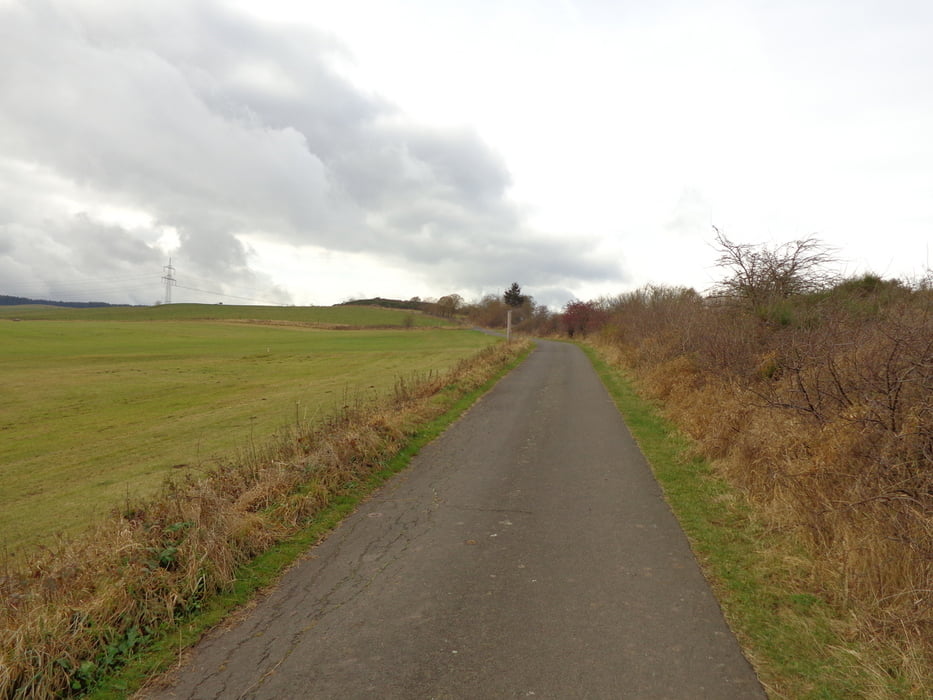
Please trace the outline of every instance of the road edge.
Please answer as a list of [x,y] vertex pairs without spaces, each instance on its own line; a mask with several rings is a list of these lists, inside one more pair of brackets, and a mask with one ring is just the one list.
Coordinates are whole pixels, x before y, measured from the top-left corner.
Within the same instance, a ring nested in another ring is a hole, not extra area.
[[100,683],[82,697],[91,700],[114,700],[128,697],[142,690],[182,662],[186,653],[208,632],[235,619],[237,615],[249,609],[259,597],[267,593],[296,561],[322,540],[363,502],[370,497],[393,476],[405,469],[422,448],[442,434],[474,405],[502,379],[528,358],[535,346],[533,342],[516,344],[518,352],[477,387],[469,390],[449,384],[441,399],[445,403],[443,412],[417,427],[402,447],[377,470],[314,516],[305,528],[271,547],[239,570],[233,591],[212,598],[196,613],[161,632],[151,644],[128,659],[118,671],[101,679]]

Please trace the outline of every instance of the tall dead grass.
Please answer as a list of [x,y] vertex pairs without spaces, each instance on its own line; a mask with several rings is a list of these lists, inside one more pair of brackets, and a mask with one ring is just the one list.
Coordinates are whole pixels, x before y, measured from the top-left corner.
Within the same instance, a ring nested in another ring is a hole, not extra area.
[[897,674],[910,686],[933,690],[933,295],[929,289],[893,285],[867,290],[849,282],[833,292],[782,301],[780,309],[763,314],[680,290],[650,288],[601,303],[610,315],[598,341],[634,374],[641,388],[664,405],[666,411],[726,477],[746,492],[774,527],[796,535],[814,559],[812,586],[851,616],[858,636],[899,654],[900,664],[895,670],[875,659],[864,660],[880,675]]
[[442,393],[454,392],[458,396],[478,388],[527,346],[526,342],[491,346],[445,374],[398,380],[393,395],[378,403],[351,402],[331,418],[312,426],[293,426],[263,446],[250,445],[241,459],[219,467],[200,478],[189,477],[167,485],[160,498],[127,505],[85,535],[48,547],[27,561],[0,561],[0,592],[5,603],[0,611],[0,698],[49,698],[81,693],[156,635],[190,612],[196,611],[209,597],[232,587],[239,566],[300,528],[350,486],[382,467],[424,422],[441,414],[449,404],[438,399]]

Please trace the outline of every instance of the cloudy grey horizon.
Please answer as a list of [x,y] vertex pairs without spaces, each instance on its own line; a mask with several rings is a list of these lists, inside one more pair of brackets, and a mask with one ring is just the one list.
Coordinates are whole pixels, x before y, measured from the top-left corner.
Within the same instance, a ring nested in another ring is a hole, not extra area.
[[617,293],[650,282],[707,288],[715,278],[712,224],[743,242],[782,241],[815,235],[839,250],[846,272],[915,277],[927,268],[933,179],[931,10],[921,3],[790,3],[776,11],[762,3],[666,2],[645,10],[599,1],[459,5],[443,2],[379,3],[349,0],[337,8],[316,3],[167,0],[151,4],[80,0],[0,0],[0,294],[75,301],[148,304],[161,300],[163,268],[171,259],[179,285],[174,301],[329,304],[352,298],[460,295],[474,299],[517,281],[540,302],[558,307],[570,299]]

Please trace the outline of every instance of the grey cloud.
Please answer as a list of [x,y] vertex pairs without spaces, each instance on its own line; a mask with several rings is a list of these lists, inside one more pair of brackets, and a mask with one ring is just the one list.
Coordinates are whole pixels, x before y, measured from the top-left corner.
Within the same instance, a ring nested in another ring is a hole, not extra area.
[[119,226],[102,224],[94,221],[85,213],[78,213],[67,230],[59,232],[58,240],[76,253],[72,258],[74,263],[89,271],[94,270],[108,272],[119,269],[140,267],[154,269],[161,263],[161,253],[141,240],[138,236]]
[[[182,252],[205,273],[249,275],[249,253],[239,239],[244,233],[295,245],[314,245],[333,250],[367,252],[403,261],[428,277],[441,261],[450,281],[491,281],[506,268],[487,256],[520,257],[529,275],[549,284],[620,278],[619,265],[590,256],[585,249],[528,230],[506,195],[512,181],[501,157],[470,130],[430,129],[414,123],[383,98],[366,93],[342,77],[334,65],[349,55],[334,37],[305,28],[281,28],[254,23],[214,2],[70,3],[37,0],[0,6],[0,153],[18,162],[39,164],[99,201],[146,212],[161,225],[179,230]],[[112,236],[126,259],[142,253],[113,228],[83,233],[84,248]],[[4,219],[26,216],[11,210]]]
[[563,287],[545,287],[543,288],[534,290],[534,296],[536,303],[547,307],[553,311],[560,311],[566,303],[574,298],[575,295],[568,289]]
[[[465,286],[482,288],[502,280],[524,280],[525,285],[554,287],[558,286],[571,287],[581,279],[591,280],[610,279],[617,276],[622,261],[601,259],[594,255],[581,255],[576,249],[585,243],[578,240],[564,242],[551,240],[542,243],[536,239],[503,236],[501,240],[482,243],[475,252],[464,250],[462,256],[453,255],[434,262],[445,277],[462,281]],[[464,269],[461,264],[463,258],[472,253],[482,260],[482,264],[471,265]]]
[[227,270],[244,270],[248,268],[247,251],[243,243],[228,232],[221,230],[209,230],[201,229],[195,232],[183,229],[180,233],[180,241],[179,254],[191,262],[204,272],[210,272],[221,273]]
[[[102,300],[117,303],[149,304],[162,297],[161,271],[166,262],[163,251],[144,240],[158,238],[158,232],[133,230],[99,221],[82,212],[64,220],[42,222],[42,226],[0,225],[0,279],[5,284],[0,293],[73,301]],[[215,301],[214,297],[226,294],[275,303],[292,303],[290,295],[266,277],[251,270],[248,265],[249,251],[242,243],[228,233],[199,231],[197,236],[182,232],[178,254],[185,259],[185,267],[177,277],[180,284],[204,294],[183,294],[175,298],[202,301]]]
[[161,264],[161,253],[142,242],[135,234],[120,227],[96,222],[82,212],[66,221],[43,221],[41,226],[17,224],[0,225],[0,239],[5,242],[0,248],[0,278],[4,283],[3,293],[16,295],[77,301],[108,299],[120,303],[151,303],[158,293],[156,272]]

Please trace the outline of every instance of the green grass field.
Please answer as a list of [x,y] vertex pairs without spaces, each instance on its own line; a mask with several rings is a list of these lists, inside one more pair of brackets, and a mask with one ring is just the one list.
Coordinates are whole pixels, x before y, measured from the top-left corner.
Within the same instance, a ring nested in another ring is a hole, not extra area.
[[[302,326],[238,322],[235,307],[209,307],[229,313],[225,320],[165,320],[140,322],[166,306],[149,309],[121,310],[122,320],[72,320],[0,321],[0,545],[16,551],[48,540],[58,532],[71,532],[125,501],[155,491],[169,474],[208,468],[218,458],[232,457],[252,443],[262,445],[282,427],[313,419],[348,401],[386,393],[399,378],[415,372],[441,371],[495,340],[475,332],[452,329],[321,330]],[[393,319],[397,326],[405,311],[342,308],[327,321],[319,320],[332,310],[286,308],[261,320],[291,323],[335,323],[357,326]],[[116,309],[78,310],[67,318],[84,318]],[[10,313],[8,317],[27,318],[26,307]],[[240,307],[257,319],[261,307]],[[416,315],[421,323],[437,320]]]
[[404,326],[406,318],[410,318],[415,327],[451,326],[451,321],[406,310],[360,306],[302,307],[247,306],[200,304],[169,304],[160,306],[140,307],[70,308],[39,305],[21,306],[0,306],[0,319],[47,320],[150,321],[215,320],[245,320],[290,322],[298,324],[361,327]]

